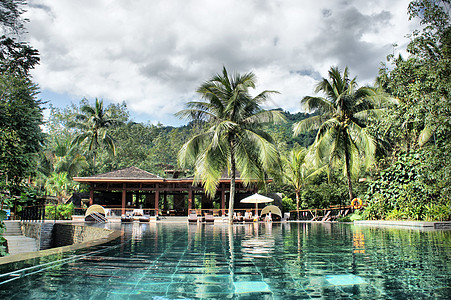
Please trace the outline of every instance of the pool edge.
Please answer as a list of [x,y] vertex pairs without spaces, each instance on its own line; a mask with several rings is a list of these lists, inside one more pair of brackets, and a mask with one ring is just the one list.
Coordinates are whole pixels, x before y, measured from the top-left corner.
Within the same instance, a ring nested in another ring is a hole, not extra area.
[[98,239],[80,243],[59,247],[43,250],[31,252],[22,253],[8,256],[0,257],[0,265],[22,261],[56,254],[60,254],[65,252],[72,251],[99,245],[112,241],[120,237],[123,234],[119,231],[115,230],[111,230],[111,233],[106,237]]

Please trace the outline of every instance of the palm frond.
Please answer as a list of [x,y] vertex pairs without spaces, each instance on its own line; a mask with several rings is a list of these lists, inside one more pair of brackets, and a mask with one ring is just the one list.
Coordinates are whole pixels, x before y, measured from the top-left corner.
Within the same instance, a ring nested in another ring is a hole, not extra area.
[[286,122],[286,118],[282,111],[276,110],[262,110],[246,118],[242,121],[243,124],[250,125],[257,125],[259,126],[265,124],[277,124],[281,123]]
[[320,97],[316,97],[306,96],[301,101],[301,105],[302,103],[309,112],[317,110],[317,111],[322,114],[329,113],[334,111],[334,105],[328,100],[324,98]]
[[326,116],[320,115],[316,116],[313,116],[296,123],[293,126],[293,132],[294,136],[296,136],[303,132],[306,132],[313,129],[318,129],[322,124]]

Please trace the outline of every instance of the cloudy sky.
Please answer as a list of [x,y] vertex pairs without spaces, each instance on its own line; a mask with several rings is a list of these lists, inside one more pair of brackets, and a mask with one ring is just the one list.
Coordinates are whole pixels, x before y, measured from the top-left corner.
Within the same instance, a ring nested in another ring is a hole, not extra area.
[[281,94],[272,97],[266,108],[280,107],[293,113],[302,110],[299,102],[303,96],[312,95],[315,82],[326,76],[330,66],[349,67],[352,76],[357,76],[360,85],[373,83],[380,64],[388,54],[402,52],[408,41],[405,37],[418,24],[408,21],[407,10],[408,0],[230,0],[135,0],[131,1],[89,0],[32,0],[25,16],[29,19],[27,40],[41,52],[41,63],[33,72],[34,79],[41,87],[41,97],[59,108],[85,97],[89,99],[102,98],[108,103],[125,101],[135,121],[179,125],[186,123],[172,115],[183,108],[185,103],[196,98],[195,89],[225,66],[231,72],[254,72],[258,79],[256,93],[265,90],[278,90]]

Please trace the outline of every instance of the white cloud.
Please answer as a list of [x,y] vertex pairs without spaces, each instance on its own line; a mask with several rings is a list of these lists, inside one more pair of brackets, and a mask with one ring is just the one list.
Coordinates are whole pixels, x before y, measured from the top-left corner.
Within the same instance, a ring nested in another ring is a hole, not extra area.
[[147,115],[149,120],[159,120],[166,124],[174,123],[172,114],[181,109],[186,101],[194,98],[196,87],[215,73],[220,72],[223,65],[230,71],[255,72],[259,83],[258,90],[277,90],[282,93],[273,97],[273,105],[293,112],[301,109],[299,101],[302,97],[313,93],[313,85],[321,76],[325,76],[330,65],[349,66],[352,76],[358,76],[359,82],[368,83],[373,81],[379,65],[392,50],[392,43],[398,43],[402,49],[407,41],[404,37],[416,24],[408,23],[406,9],[409,1],[329,1],[323,0],[311,1],[251,0],[205,1],[201,0],[187,1],[107,1],[37,0],[31,2],[26,16],[31,20],[28,27],[30,43],[41,52],[41,63],[32,74],[42,89],[78,97],[101,98],[115,102],[125,101],[134,114]]

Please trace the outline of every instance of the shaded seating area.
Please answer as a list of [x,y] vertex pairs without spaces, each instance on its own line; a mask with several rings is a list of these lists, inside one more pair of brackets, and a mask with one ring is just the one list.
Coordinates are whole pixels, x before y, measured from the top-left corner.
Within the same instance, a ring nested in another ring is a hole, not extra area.
[[106,212],[104,208],[102,206],[98,205],[92,205],[86,210],[85,217],[85,221],[88,222],[98,222],[103,223],[108,221],[106,217]]
[[261,216],[262,220],[265,220],[271,218],[271,221],[281,221],[282,217],[282,213],[278,206],[273,205],[269,205],[265,207],[264,207],[261,212]]

